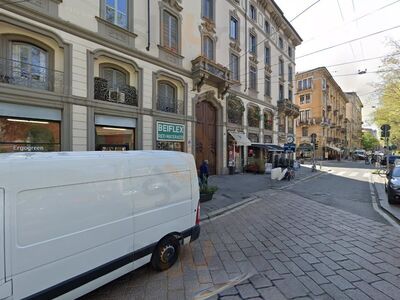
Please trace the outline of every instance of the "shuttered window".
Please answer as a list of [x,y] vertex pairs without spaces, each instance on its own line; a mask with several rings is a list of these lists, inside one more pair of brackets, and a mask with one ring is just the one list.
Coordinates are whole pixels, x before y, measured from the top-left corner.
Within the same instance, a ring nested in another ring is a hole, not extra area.
[[205,36],[203,40],[203,55],[210,60],[214,60],[214,43],[212,39],[206,36]]
[[104,68],[103,73],[103,78],[107,80],[109,89],[118,90],[119,87],[126,84],[127,82],[126,75],[122,72],[118,70],[111,68]]
[[233,54],[231,54],[230,59],[230,63],[231,69],[230,67],[231,72],[231,76],[232,80],[239,81],[239,58],[237,55]]
[[174,52],[178,52],[178,19],[174,16],[168,12],[164,10],[163,15],[163,46],[166,47]]

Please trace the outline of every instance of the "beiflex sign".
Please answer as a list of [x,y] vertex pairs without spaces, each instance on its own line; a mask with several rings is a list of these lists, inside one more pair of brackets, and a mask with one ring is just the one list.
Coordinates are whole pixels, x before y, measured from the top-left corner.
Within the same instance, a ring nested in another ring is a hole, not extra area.
[[185,140],[185,125],[181,124],[170,123],[164,122],[157,122],[157,141],[167,141],[184,142]]

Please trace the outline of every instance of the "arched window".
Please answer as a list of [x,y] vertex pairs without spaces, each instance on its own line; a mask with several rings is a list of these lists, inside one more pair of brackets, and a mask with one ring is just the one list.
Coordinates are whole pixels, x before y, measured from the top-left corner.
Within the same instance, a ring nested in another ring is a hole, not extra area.
[[260,108],[257,106],[249,106],[248,109],[248,126],[252,127],[259,128],[260,124]]
[[228,99],[227,104],[227,110],[228,122],[233,124],[242,125],[243,121],[244,106],[243,106],[242,102],[238,99],[232,98],[234,99]]
[[206,36],[204,36],[203,41],[203,55],[210,60],[214,60],[214,42],[210,37]]
[[272,112],[268,111],[264,112],[264,129],[269,130],[273,130],[273,116]]
[[157,109],[164,112],[175,113],[183,113],[182,107],[179,105],[179,101],[177,99],[177,91],[176,87],[169,83],[164,81],[160,81],[158,84],[158,90]]
[[32,44],[20,42],[12,42],[12,73],[14,84],[41,89],[49,90],[49,76],[48,72],[49,62],[49,55],[47,51]]
[[125,73],[121,71],[114,68],[108,67],[107,67],[103,69],[103,78],[107,80],[108,85],[108,89],[117,91],[122,86],[126,85],[127,83],[127,77]]

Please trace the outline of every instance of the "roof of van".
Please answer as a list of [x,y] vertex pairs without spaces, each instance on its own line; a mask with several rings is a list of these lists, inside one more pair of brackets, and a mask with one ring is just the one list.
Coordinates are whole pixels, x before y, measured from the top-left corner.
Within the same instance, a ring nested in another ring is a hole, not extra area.
[[166,159],[168,158],[172,159],[184,156],[188,156],[192,154],[182,152],[154,150],[146,150],[142,151],[136,150],[134,151],[85,151],[63,152],[28,152],[8,153],[4,153],[0,154],[0,162],[5,161],[12,160],[39,159],[49,159],[72,158],[91,158],[114,157],[121,157],[126,156],[142,158],[148,157],[151,158],[157,157]]

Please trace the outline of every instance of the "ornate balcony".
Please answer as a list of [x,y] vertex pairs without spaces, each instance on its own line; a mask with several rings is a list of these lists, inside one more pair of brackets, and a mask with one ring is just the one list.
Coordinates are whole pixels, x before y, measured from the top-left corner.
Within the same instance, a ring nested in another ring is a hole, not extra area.
[[300,110],[299,106],[295,104],[288,99],[284,99],[282,100],[278,100],[278,111],[281,112],[285,113],[285,115],[290,116],[292,116],[296,118],[300,115]]
[[63,94],[64,84],[64,73],[59,71],[31,64],[16,60],[0,58],[0,83],[1,83],[25,87],[33,89],[51,91],[59,94]]
[[134,106],[138,106],[137,92],[135,87],[127,85],[122,85],[116,90],[112,89],[108,87],[108,82],[106,79],[95,77],[94,80],[94,99],[99,100],[110,102]]
[[200,93],[202,86],[206,83],[217,88],[218,88],[218,98],[224,98],[229,89],[231,84],[230,77],[230,70],[227,68],[210,60],[203,56],[200,56],[193,60],[192,61],[192,66],[193,84],[195,89]]

